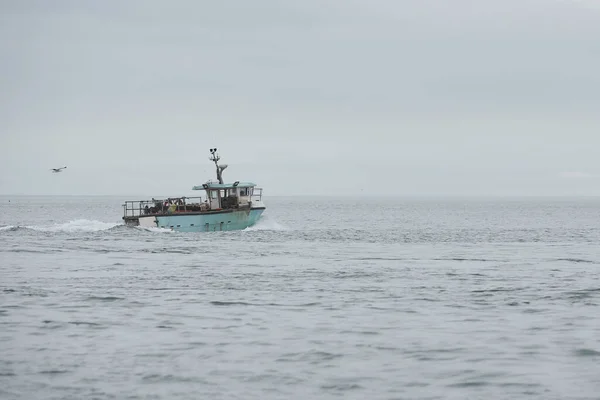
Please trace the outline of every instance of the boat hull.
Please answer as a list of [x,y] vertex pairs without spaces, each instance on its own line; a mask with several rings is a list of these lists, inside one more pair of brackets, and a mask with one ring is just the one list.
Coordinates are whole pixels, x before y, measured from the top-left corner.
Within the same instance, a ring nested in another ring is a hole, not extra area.
[[126,224],[144,227],[155,227],[169,229],[180,232],[206,232],[223,231],[242,230],[254,225],[259,219],[265,208],[254,208],[247,210],[228,210],[200,213],[180,213],[168,214],[145,216],[141,216],[135,220],[126,220]]

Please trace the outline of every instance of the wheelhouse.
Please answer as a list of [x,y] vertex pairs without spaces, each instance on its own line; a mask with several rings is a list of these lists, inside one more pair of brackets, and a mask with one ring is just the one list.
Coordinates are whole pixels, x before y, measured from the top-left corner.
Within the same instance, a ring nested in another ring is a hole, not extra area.
[[262,189],[256,187],[256,184],[249,182],[241,182],[237,181],[233,183],[206,183],[200,186],[194,186],[192,190],[205,190],[209,210],[229,209],[236,208],[243,208],[250,207],[253,201],[262,201]]

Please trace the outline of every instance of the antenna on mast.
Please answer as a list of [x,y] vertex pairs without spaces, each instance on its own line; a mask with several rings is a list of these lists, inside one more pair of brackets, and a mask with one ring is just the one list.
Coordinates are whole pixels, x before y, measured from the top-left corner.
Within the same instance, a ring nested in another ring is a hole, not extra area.
[[208,159],[215,163],[217,175],[217,178],[220,184],[223,184],[222,173],[223,170],[228,166],[227,164],[219,165],[218,162],[220,159],[220,157],[217,152],[217,148],[212,148],[210,149],[211,157]]

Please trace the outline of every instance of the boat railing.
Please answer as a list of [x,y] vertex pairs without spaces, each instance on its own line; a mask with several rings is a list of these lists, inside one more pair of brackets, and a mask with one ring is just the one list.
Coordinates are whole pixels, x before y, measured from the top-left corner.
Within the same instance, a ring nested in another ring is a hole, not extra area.
[[123,204],[124,210],[124,217],[138,217],[146,215],[187,212],[195,212],[204,211],[207,207],[205,203],[202,202],[202,197],[182,197],[180,198],[154,199],[150,200],[131,201],[127,201]]
[[251,201],[262,201],[262,190],[264,189],[255,187],[254,186],[251,198]]

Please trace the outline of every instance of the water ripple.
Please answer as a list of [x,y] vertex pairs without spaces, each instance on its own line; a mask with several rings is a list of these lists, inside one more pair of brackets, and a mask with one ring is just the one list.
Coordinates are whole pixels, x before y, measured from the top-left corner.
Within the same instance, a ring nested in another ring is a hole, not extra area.
[[0,349],[0,399],[76,399],[83,398],[148,399],[244,398],[251,399],[307,398],[442,399],[449,398],[530,399],[596,398],[600,381],[595,367],[600,357],[598,338],[600,291],[598,203],[582,201],[560,203],[449,201],[438,203],[372,199],[273,200],[268,209],[272,224],[241,232],[186,234],[125,227],[120,221],[122,199],[62,199],[49,200],[51,208],[13,203],[0,222]]

